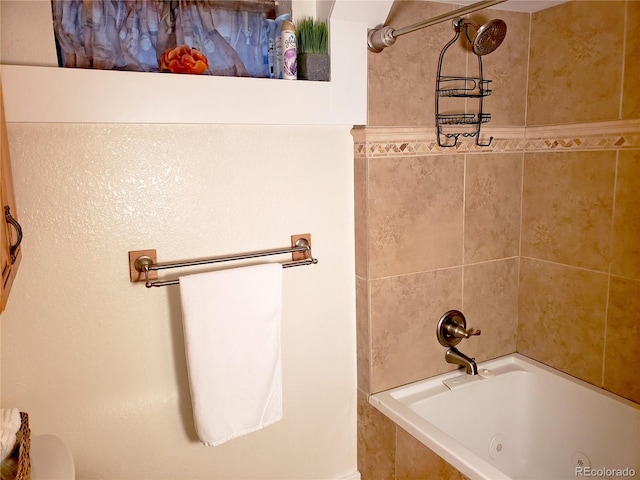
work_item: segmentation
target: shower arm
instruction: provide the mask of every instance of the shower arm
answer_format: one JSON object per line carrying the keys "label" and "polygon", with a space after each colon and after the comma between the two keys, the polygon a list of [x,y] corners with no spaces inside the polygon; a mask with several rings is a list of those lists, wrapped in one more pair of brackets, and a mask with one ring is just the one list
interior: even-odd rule
{"label": "shower arm", "polygon": [[506,0],[483,0],[478,2],[409,26],[398,29],[394,29],[388,26],[377,27],[369,30],[367,38],[368,49],[375,53],[379,53],[385,48],[393,45],[398,37],[405,34],[449,20],[486,8],[505,2]]}

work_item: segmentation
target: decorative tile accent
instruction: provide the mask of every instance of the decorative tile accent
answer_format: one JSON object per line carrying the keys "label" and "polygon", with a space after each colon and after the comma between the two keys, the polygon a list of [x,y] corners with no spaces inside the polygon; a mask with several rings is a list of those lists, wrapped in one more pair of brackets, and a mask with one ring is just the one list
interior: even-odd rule
{"label": "decorative tile accent", "polygon": [[367,127],[354,129],[354,157],[382,157],[415,156],[466,153],[554,151],[606,150],[640,149],[640,120],[630,120],[543,127],[506,127],[494,129],[486,128],[481,131],[482,142],[493,136],[491,146],[481,147],[476,144],[474,139],[463,139],[454,147],[440,147],[437,142],[435,128]]}

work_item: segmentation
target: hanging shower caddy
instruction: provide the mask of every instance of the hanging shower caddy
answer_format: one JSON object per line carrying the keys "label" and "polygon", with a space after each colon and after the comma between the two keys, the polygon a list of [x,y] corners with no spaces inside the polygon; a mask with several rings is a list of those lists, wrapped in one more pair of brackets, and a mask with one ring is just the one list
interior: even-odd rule
{"label": "hanging shower caddy", "polygon": [[[479,146],[489,146],[494,138],[490,137],[487,143],[480,143],[480,129],[482,124],[491,120],[491,114],[483,112],[483,99],[491,93],[490,85],[491,81],[483,78],[482,61],[481,56],[491,53],[500,46],[507,32],[507,25],[503,20],[493,19],[480,26],[469,20],[459,17],[503,2],[506,0],[481,0],[481,1],[409,26],[397,29],[390,26],[379,26],[369,30],[367,37],[368,49],[374,53],[379,53],[385,48],[394,45],[397,37],[452,19],[455,36],[442,50],[439,57],[436,83],[435,110],[438,144],[442,147],[455,147],[460,136],[467,137],[475,137],[475,143]],[[458,40],[462,28],[465,28],[465,34],[474,54],[478,57],[478,76],[442,76],[442,65],[444,56],[448,48]],[[465,113],[446,113],[441,111],[440,98],[447,97],[460,99],[462,107],[458,109]],[[468,99],[477,99],[477,110],[472,113],[467,113]],[[477,30],[472,39],[469,34],[469,26]]]}
{"label": "hanging shower caddy", "polygon": [[[478,76],[450,76],[442,75],[442,66],[444,57],[449,47],[453,45],[459,39],[462,28],[466,29],[466,36],[469,43],[474,44],[468,33],[468,24],[461,19],[454,19],[453,26],[456,33],[453,39],[445,45],[439,56],[436,85],[435,106],[436,123],[438,144],[442,147],[455,147],[460,136],[467,137],[475,137],[475,143],[479,146],[490,146],[493,137],[489,138],[488,142],[484,143],[480,142],[480,133],[481,125],[490,121],[492,115],[483,111],[483,99],[491,93],[490,85],[492,80],[483,79],[482,54],[477,53],[475,46],[473,50],[478,59]],[[460,108],[464,113],[441,113],[441,100],[444,97],[461,99]],[[478,108],[472,113],[466,113],[471,104],[466,99],[476,99]]]}

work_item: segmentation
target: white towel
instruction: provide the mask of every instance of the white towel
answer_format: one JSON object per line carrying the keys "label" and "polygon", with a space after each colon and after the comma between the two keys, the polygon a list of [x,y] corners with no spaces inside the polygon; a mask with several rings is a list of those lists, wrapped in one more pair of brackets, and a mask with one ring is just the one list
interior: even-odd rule
{"label": "white towel", "polygon": [[215,446],[234,438],[258,430],[282,419],[282,387],[280,325],[282,292],[282,265],[273,263],[191,275],[180,278],[180,285],[185,343],[193,412],[198,437],[207,446]]}
{"label": "white towel", "polygon": [[0,461],[4,461],[9,456],[13,450],[17,441],[17,437],[16,435],[21,426],[21,418],[19,409],[15,408],[8,409],[0,409]]}

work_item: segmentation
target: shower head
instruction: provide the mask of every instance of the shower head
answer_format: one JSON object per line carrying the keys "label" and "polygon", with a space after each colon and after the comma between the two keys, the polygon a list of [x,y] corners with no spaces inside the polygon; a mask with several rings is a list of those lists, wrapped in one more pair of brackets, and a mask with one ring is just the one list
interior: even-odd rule
{"label": "shower head", "polygon": [[[466,35],[468,40],[472,46],[473,53],[479,56],[487,55],[499,47],[505,38],[507,30],[507,24],[502,20],[498,19],[494,19],[480,26],[468,20],[460,20],[453,28],[460,28],[464,26],[466,29]],[[472,39],[469,35],[469,26],[473,26],[476,30],[476,34]]]}

